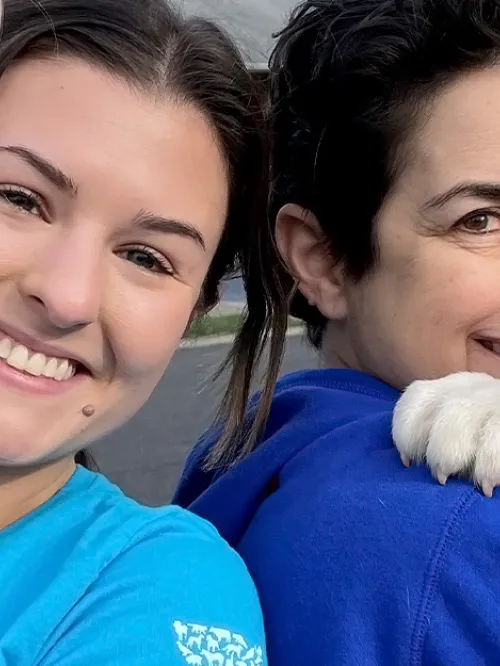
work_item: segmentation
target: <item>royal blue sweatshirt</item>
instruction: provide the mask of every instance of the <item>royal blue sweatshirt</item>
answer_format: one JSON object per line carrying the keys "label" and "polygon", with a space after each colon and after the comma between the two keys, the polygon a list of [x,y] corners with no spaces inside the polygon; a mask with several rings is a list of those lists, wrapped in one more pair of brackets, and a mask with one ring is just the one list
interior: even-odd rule
{"label": "royal blue sweatshirt", "polygon": [[398,392],[378,381],[358,372],[341,370],[316,370],[291,374],[279,383],[267,429],[259,447],[240,464],[218,475],[203,473],[202,462],[213,441],[209,436],[199,443],[189,458],[175,501],[211,521],[245,560],[259,591],[265,618],[270,666],[335,666],[500,665],[500,493],[488,501],[468,483],[451,480],[444,488],[434,481],[425,467],[404,468],[391,441],[391,419]]}

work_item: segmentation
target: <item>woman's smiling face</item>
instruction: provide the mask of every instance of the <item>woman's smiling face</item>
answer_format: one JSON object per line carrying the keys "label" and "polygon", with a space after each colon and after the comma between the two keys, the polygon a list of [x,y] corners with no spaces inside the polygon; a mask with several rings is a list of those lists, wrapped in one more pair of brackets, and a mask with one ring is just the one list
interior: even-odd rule
{"label": "woman's smiling face", "polygon": [[[0,462],[11,466],[44,461],[73,451],[127,420],[147,399],[166,368],[186,328],[223,231],[228,206],[228,179],[225,161],[211,125],[194,106],[141,92],[107,73],[75,58],[22,61],[12,66],[0,80],[0,364]],[[96,411],[90,419],[81,412],[85,405],[92,405]]]}
{"label": "woman's smiling face", "polygon": [[431,105],[425,122],[412,140],[411,159],[379,212],[376,228],[379,259],[376,267],[361,282],[347,281],[339,311],[345,311],[343,319],[332,327],[332,334],[326,345],[330,364],[356,368],[378,377],[398,388],[404,388],[415,379],[437,378],[458,371],[484,372],[500,379],[500,69],[496,67],[462,75],[444,89]]}

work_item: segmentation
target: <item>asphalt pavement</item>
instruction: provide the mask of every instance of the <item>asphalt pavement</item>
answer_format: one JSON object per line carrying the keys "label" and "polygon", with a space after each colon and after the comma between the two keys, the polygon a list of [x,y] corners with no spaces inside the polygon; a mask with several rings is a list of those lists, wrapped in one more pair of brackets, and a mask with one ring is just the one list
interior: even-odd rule
{"label": "asphalt pavement", "polygon": [[[162,380],[148,403],[129,423],[94,447],[94,452],[102,472],[121,487],[125,493],[148,505],[159,505],[169,502],[189,450],[212,421],[224,389],[224,380],[212,381],[213,375],[227,353],[229,346],[225,344],[179,350]],[[289,338],[282,372],[291,371],[314,366],[316,361],[313,352],[301,337]]]}

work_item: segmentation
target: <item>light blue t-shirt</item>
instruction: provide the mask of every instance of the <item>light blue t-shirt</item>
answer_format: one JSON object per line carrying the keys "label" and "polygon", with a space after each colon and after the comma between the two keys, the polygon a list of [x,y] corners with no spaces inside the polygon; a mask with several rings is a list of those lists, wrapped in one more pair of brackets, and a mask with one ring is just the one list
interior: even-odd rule
{"label": "light blue t-shirt", "polygon": [[0,533],[0,666],[244,666],[266,666],[263,624],[256,591],[243,563],[209,523],[177,507],[154,509],[143,507],[126,497],[102,476],[79,467],[66,486],[46,504]]}

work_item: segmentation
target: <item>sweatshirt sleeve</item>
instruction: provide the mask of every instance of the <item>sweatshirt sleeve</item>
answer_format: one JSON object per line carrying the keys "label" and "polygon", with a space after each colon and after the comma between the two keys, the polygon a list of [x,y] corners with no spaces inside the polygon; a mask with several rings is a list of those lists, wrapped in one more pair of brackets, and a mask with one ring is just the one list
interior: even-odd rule
{"label": "sweatshirt sleeve", "polygon": [[376,495],[357,495],[355,505],[352,498],[342,517],[349,521],[349,538],[343,538],[341,529],[337,530],[338,546],[345,551],[339,555],[343,570],[337,569],[337,584],[332,587],[334,614],[338,620],[337,662],[348,665],[395,666],[404,663],[414,666],[472,666],[500,664],[500,497],[500,492],[490,501],[466,484],[450,481],[446,488],[426,483],[400,486],[397,491],[380,486]]}
{"label": "sweatshirt sleeve", "polygon": [[450,528],[448,543],[443,545],[442,552],[436,552],[434,567],[430,569],[427,579],[427,589],[422,599],[422,609],[415,625],[413,641],[413,664],[431,664],[435,665],[460,664],[464,666],[484,664],[500,664],[500,496],[497,491],[492,501],[476,495]]}
{"label": "sweatshirt sleeve", "polygon": [[256,591],[244,564],[237,554],[222,540],[211,526],[196,518],[201,528],[182,527],[175,536],[170,532],[167,539],[162,533],[161,525],[144,535],[104,569],[95,582],[58,629],[58,637],[39,662],[39,666],[142,666],[223,666],[227,663],[262,666],[267,664],[262,616]]}
{"label": "sweatshirt sleeve", "polygon": [[[282,487],[271,499],[267,513],[258,514],[240,547],[260,592],[266,620],[270,664],[292,663],[297,666],[314,664],[348,666],[432,666],[500,664],[500,491],[489,501],[468,484],[451,481],[444,489],[427,476],[425,470],[405,470],[400,476],[410,481],[398,484],[360,480],[354,484],[332,483],[326,478],[299,495]],[[265,558],[261,557],[262,543],[266,543]]]}

